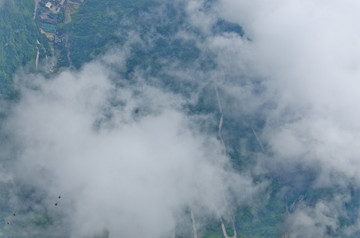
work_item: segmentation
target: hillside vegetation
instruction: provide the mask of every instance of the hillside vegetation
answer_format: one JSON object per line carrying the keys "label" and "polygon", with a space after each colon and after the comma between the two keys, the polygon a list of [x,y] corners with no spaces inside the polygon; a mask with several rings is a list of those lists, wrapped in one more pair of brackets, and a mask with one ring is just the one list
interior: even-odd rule
{"label": "hillside vegetation", "polygon": [[18,0],[16,1],[6,1],[0,9],[0,89],[0,95],[4,97],[10,97],[13,93],[13,86],[12,77],[14,73],[19,66],[22,66],[35,59],[37,51],[37,40],[43,44],[48,44],[38,29],[33,18],[34,1],[24,0]]}

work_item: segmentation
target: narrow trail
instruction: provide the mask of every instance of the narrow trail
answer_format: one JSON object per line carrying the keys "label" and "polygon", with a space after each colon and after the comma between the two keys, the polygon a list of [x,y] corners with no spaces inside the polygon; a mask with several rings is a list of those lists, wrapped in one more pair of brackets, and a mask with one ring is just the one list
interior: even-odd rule
{"label": "narrow trail", "polygon": [[65,7],[65,17],[64,24],[67,24],[71,22],[72,21],[71,14],[72,12],[69,1],[67,1]]}
{"label": "narrow trail", "polygon": [[70,55],[70,51],[69,46],[65,47],[67,48],[67,58],[69,62],[69,67],[72,67],[72,61]]}
{"label": "narrow trail", "polygon": [[190,210],[192,222],[194,237],[195,238],[199,238],[197,236],[197,232],[195,224],[194,216],[192,210]]}
{"label": "narrow trail", "polygon": [[70,55],[70,51],[69,36],[67,35],[66,34],[65,39],[66,41],[65,46],[67,50],[67,58],[69,62],[69,67],[72,67],[72,61]]}
{"label": "narrow trail", "polygon": [[[224,140],[223,141],[222,131],[223,121],[224,119],[223,110],[219,94],[218,89],[219,88],[215,87],[216,95],[217,100],[220,113],[221,113],[221,115],[218,126],[218,136],[220,139],[223,146],[224,155],[226,156],[227,154],[226,146]],[[223,222],[221,222],[222,231],[225,238],[237,238],[237,234],[234,222],[233,223],[234,235],[231,237],[228,236],[226,231],[225,226]],[[225,197],[224,200],[225,202]]]}

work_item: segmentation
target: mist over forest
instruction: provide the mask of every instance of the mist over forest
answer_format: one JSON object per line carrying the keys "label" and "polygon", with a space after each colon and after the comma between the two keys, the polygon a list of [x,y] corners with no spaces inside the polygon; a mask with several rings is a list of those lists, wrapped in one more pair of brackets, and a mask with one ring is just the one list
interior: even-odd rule
{"label": "mist over forest", "polygon": [[272,237],[277,238],[360,237],[360,231],[360,140],[360,95],[359,91],[360,31],[356,25],[359,19],[360,2],[327,0],[262,1],[228,0],[71,0],[60,1],[0,0],[0,217],[0,237],[49,237],[90,238],[131,237],[168,238]]}

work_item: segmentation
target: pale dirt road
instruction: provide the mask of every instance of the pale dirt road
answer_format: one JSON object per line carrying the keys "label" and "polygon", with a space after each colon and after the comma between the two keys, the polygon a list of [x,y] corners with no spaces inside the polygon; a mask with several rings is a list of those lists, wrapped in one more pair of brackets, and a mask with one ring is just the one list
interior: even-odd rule
{"label": "pale dirt road", "polygon": [[67,24],[71,22],[72,20],[71,15],[72,11],[68,0],[65,6],[65,19],[64,24]]}
{"label": "pale dirt road", "polygon": [[221,114],[220,120],[218,126],[218,137],[219,137],[221,142],[223,146],[224,154],[225,155],[227,154],[226,150],[226,146],[224,141],[223,138],[222,134],[223,118],[224,120],[222,106],[219,95],[217,87],[215,88],[217,100],[218,104],[219,110]]}
{"label": "pale dirt road", "polygon": [[195,224],[194,216],[192,210],[189,212],[191,212],[191,216],[193,228],[194,238],[199,238],[197,236],[197,232]]}
{"label": "pale dirt road", "polygon": [[[218,89],[219,88],[215,87],[216,94],[219,110],[221,114],[220,121],[219,119],[218,131],[218,135],[220,139],[223,146],[224,154],[226,157],[227,152],[225,143],[223,139],[222,133],[222,129],[224,117],[223,114],[223,110],[221,102],[219,95]],[[235,226],[235,224],[233,224],[234,230],[234,235],[233,237],[229,237],[227,234],[224,223],[221,223],[222,231],[225,238],[237,238],[237,234]],[[254,129],[253,131],[255,132]]]}
{"label": "pale dirt road", "polygon": [[72,61],[70,55],[70,51],[69,46],[65,47],[67,48],[67,58],[69,62],[69,67],[72,67]]}
{"label": "pale dirt road", "polygon": [[234,235],[231,237],[227,235],[226,229],[224,223],[221,224],[221,225],[224,237],[227,238],[237,238],[237,233],[235,228],[235,224],[233,224],[234,228]]}
{"label": "pale dirt road", "polygon": [[72,61],[70,55],[70,48],[69,37],[66,33],[65,38],[65,46],[67,50],[67,58],[69,62],[69,67],[72,67]]}
{"label": "pale dirt road", "polygon": [[35,5],[33,14],[33,18],[35,21],[36,15],[36,10],[37,12],[38,5],[41,0],[35,0]]}
{"label": "pale dirt road", "polygon": [[36,47],[37,49],[37,53],[35,61],[36,71],[38,70],[39,55],[40,53],[39,54],[39,49],[40,48]]}

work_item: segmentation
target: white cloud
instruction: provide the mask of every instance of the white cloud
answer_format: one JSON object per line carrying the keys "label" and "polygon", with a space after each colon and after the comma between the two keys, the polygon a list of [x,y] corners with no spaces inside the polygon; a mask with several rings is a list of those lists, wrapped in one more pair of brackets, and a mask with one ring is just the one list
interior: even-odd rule
{"label": "white cloud", "polygon": [[329,230],[335,231],[337,227],[337,218],[334,214],[334,211],[324,203],[320,202],[314,207],[304,207],[297,210],[292,214],[289,217],[287,221],[287,227],[289,231],[287,235],[290,237],[331,237],[331,234],[329,234]]}
{"label": "white cloud", "polygon": [[67,214],[72,237],[81,237],[108,230],[111,237],[160,237],[170,235],[178,221],[176,216],[185,208],[189,207],[196,212],[206,213],[216,218],[229,212],[228,200],[230,192],[247,191],[247,194],[236,194],[238,202],[252,194],[254,186],[249,178],[237,175],[228,170],[228,159],[222,155],[222,148],[217,140],[200,134],[189,117],[180,110],[182,99],[148,86],[143,81],[120,88],[115,88],[109,79],[114,76],[107,67],[95,62],[87,65],[79,72],[66,71],[52,79],[45,79],[37,75],[20,83],[21,87],[21,100],[11,111],[4,125],[8,133],[17,144],[19,155],[16,161],[16,177],[50,193],[45,207],[49,209],[54,206],[50,198],[61,193],[63,197],[58,208]]}
{"label": "white cloud", "polygon": [[268,93],[266,98],[276,103],[277,107],[268,117],[268,122],[265,136],[275,152],[281,157],[320,161],[325,173],[335,171],[360,179],[355,171],[360,166],[357,162],[360,153],[358,144],[356,139],[359,135],[360,124],[358,120],[360,110],[359,106],[360,94],[356,91],[360,87],[358,80],[360,74],[359,61],[360,46],[359,41],[360,31],[354,23],[359,21],[358,11],[360,7],[359,2],[350,0],[341,2],[333,1],[251,1],[253,2],[224,0],[218,4],[218,14],[226,19],[237,22],[243,26],[247,35],[251,38],[251,42],[243,46],[249,53],[245,55],[252,64],[248,69],[253,73],[263,77]]}
{"label": "white cloud", "polygon": [[[339,186],[346,190],[350,186],[358,187],[360,182],[359,171],[360,144],[358,139],[360,135],[360,104],[359,83],[360,73],[360,30],[355,23],[360,21],[359,13],[360,3],[354,0],[338,1],[314,1],[304,0],[286,1],[280,0],[264,1],[260,0],[248,1],[221,0],[216,2],[211,14],[215,14],[219,17],[238,24],[242,26],[249,41],[232,34],[224,34],[207,37],[207,41],[202,46],[216,52],[219,69],[223,71],[224,79],[218,78],[217,84],[222,86],[228,94],[236,96],[238,105],[250,105],[247,109],[240,110],[250,115],[261,110],[266,119],[265,127],[259,138],[265,142],[270,159],[260,161],[265,172],[287,170],[299,166],[317,172],[315,187],[330,187]],[[300,224],[300,233],[319,218],[314,237],[322,236],[327,226],[335,227],[337,213],[333,213],[331,218],[321,215],[327,208],[330,215],[335,205],[327,201],[312,208],[305,208],[290,216],[292,223]],[[251,91],[260,86],[265,89],[256,95]],[[251,82],[254,78],[261,82],[257,85],[252,86]],[[311,209],[323,212],[310,214]],[[294,233],[298,227],[291,227]],[[303,237],[299,233],[293,237]],[[230,84],[228,75],[233,78]]]}
{"label": "white cloud", "polygon": [[289,214],[285,224],[287,233],[286,232],[287,236],[292,237],[331,237],[340,229],[339,216],[346,216],[344,201],[348,201],[350,198],[343,194],[334,196],[330,199],[320,201],[313,205],[306,205],[304,201],[300,201],[295,204],[295,211]]}

